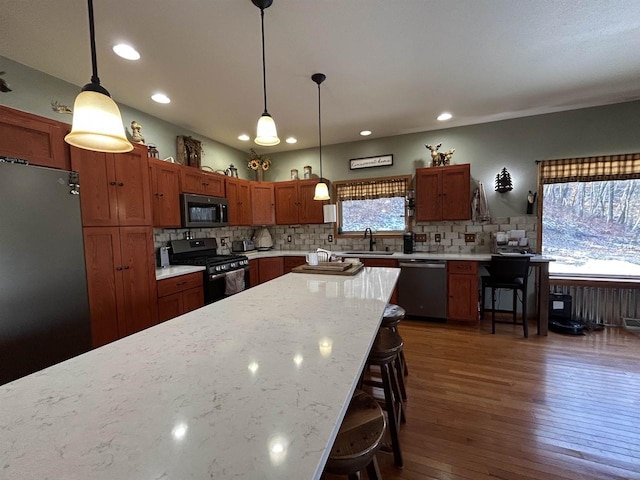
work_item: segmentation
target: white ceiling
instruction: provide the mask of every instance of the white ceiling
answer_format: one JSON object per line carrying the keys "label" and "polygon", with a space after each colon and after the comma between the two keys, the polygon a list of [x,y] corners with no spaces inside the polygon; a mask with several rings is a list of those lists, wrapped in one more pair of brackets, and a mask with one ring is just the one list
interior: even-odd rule
{"label": "white ceiling", "polygon": [[[640,99],[640,0],[276,0],[265,12],[268,109],[275,120],[282,143],[270,151],[289,150],[317,146],[317,87],[309,77],[317,71],[328,75],[322,86],[323,145],[361,140],[360,130],[373,130],[372,138]],[[94,0],[99,76],[116,101],[245,151],[255,144],[237,140],[239,133],[255,134],[255,124],[263,109],[260,33],[260,10],[248,0]],[[88,83],[91,75],[86,0],[2,0],[0,23],[1,55],[80,86]],[[137,62],[124,61],[112,54],[111,46],[123,40],[136,46],[143,58]],[[159,90],[173,98],[170,105],[157,105],[148,97]],[[444,125],[434,118],[445,109],[455,117]],[[294,135],[300,141],[291,147],[283,140]]]}

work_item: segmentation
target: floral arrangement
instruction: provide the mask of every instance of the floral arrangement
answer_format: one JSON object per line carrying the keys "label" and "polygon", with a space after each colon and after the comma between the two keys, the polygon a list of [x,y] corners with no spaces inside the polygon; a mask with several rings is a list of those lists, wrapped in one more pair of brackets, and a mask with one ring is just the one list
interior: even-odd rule
{"label": "floral arrangement", "polygon": [[271,160],[265,155],[260,155],[256,153],[254,149],[250,149],[250,156],[248,162],[248,168],[254,170],[262,169],[263,171],[267,171],[271,164]]}

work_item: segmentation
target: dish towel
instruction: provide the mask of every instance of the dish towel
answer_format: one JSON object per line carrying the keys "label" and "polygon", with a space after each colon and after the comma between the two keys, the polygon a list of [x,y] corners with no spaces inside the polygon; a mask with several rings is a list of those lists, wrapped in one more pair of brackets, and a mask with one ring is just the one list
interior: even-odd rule
{"label": "dish towel", "polygon": [[225,278],[225,295],[232,295],[240,292],[245,289],[245,269],[239,269],[226,273]]}

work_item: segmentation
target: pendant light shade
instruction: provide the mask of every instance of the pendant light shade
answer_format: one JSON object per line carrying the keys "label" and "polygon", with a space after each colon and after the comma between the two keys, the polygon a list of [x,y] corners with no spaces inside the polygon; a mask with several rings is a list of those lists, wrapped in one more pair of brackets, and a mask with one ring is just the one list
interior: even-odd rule
{"label": "pendant light shade", "polygon": [[97,71],[93,7],[93,0],[88,0],[88,4],[92,66],[93,72],[90,83],[84,86],[74,103],[72,129],[70,133],[65,136],[65,141],[69,144],[76,147],[89,150],[112,153],[123,153],[133,150],[133,145],[127,140],[120,112],[116,104],[111,98],[108,91],[101,86]]}
{"label": "pendant light shade", "polygon": [[315,191],[314,200],[330,200],[329,192],[327,184],[326,184],[322,175],[322,142],[321,119],[321,102],[320,85],[327,77],[321,73],[316,73],[310,78],[318,85],[318,121],[319,143],[319,154],[320,176],[320,180],[318,184],[316,184]]}
{"label": "pendant light shade", "polygon": [[258,121],[255,143],[262,146],[274,146],[279,144],[280,140],[277,135],[276,123],[268,112],[267,107],[266,71],[265,49],[264,30],[264,10],[272,5],[273,0],[252,0],[252,3],[260,9],[261,13],[261,30],[262,52],[263,82],[264,111]]}

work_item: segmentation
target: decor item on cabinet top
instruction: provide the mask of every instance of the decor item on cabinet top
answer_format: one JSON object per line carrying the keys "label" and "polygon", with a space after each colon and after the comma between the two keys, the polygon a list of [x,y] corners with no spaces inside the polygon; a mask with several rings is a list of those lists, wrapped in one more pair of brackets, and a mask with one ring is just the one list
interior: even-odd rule
{"label": "decor item on cabinet top", "polygon": [[270,250],[273,246],[273,241],[271,235],[269,231],[266,227],[264,227],[257,230],[254,235],[253,240],[255,246],[259,251]]}
{"label": "decor item on cabinet top", "polygon": [[230,164],[228,168],[225,170],[224,171],[225,175],[236,178],[238,178],[238,171],[236,167],[232,164]]}
{"label": "decor item on cabinet top", "polygon": [[54,112],[62,114],[72,114],[73,112],[71,108],[69,106],[60,104],[57,100],[51,102],[51,107]]}
{"label": "decor item on cabinet top", "polygon": [[504,193],[513,190],[512,180],[510,175],[505,166],[500,173],[496,175],[495,182],[495,191],[500,193]]}
{"label": "decor item on cabinet top", "polygon": [[[6,81],[2,78],[0,78],[0,92],[1,92],[5,93],[13,91],[9,87]],[[0,71],[0,76],[4,75],[7,72],[2,71],[1,73]]]}
{"label": "decor item on cabinet top", "polygon": [[293,180],[297,180],[299,179],[298,170],[296,169],[291,169],[290,176],[292,181]]}
{"label": "decor item on cabinet top", "polygon": [[[148,144],[147,147],[148,152],[148,156],[154,158],[159,158],[159,152],[155,144]],[[171,157],[167,157],[169,158],[174,159]]]}
{"label": "decor item on cabinet top", "polygon": [[425,144],[425,147],[430,150],[432,159],[432,167],[440,166],[445,166],[450,165],[452,156],[455,151],[455,148],[451,148],[446,152],[443,153],[438,151],[442,144],[441,142],[434,147],[428,144]]}
{"label": "decor item on cabinet top", "polygon": [[256,179],[262,182],[264,173],[270,168],[271,162],[270,158],[265,154],[257,154],[254,149],[250,149],[250,156],[248,162],[248,168],[256,172]]}
{"label": "decor item on cabinet top", "polygon": [[482,182],[478,180],[477,187],[473,193],[471,205],[472,213],[472,220],[482,222],[491,221],[491,216],[485,190]]}
{"label": "decor item on cabinet top", "polygon": [[145,144],[144,137],[141,132],[142,125],[137,122],[138,121],[133,120],[131,123],[132,137],[133,142],[140,144]]}
{"label": "decor item on cabinet top", "polygon": [[203,154],[201,142],[189,136],[177,136],[177,159],[180,164],[194,167],[199,169],[201,166],[201,158]]}

